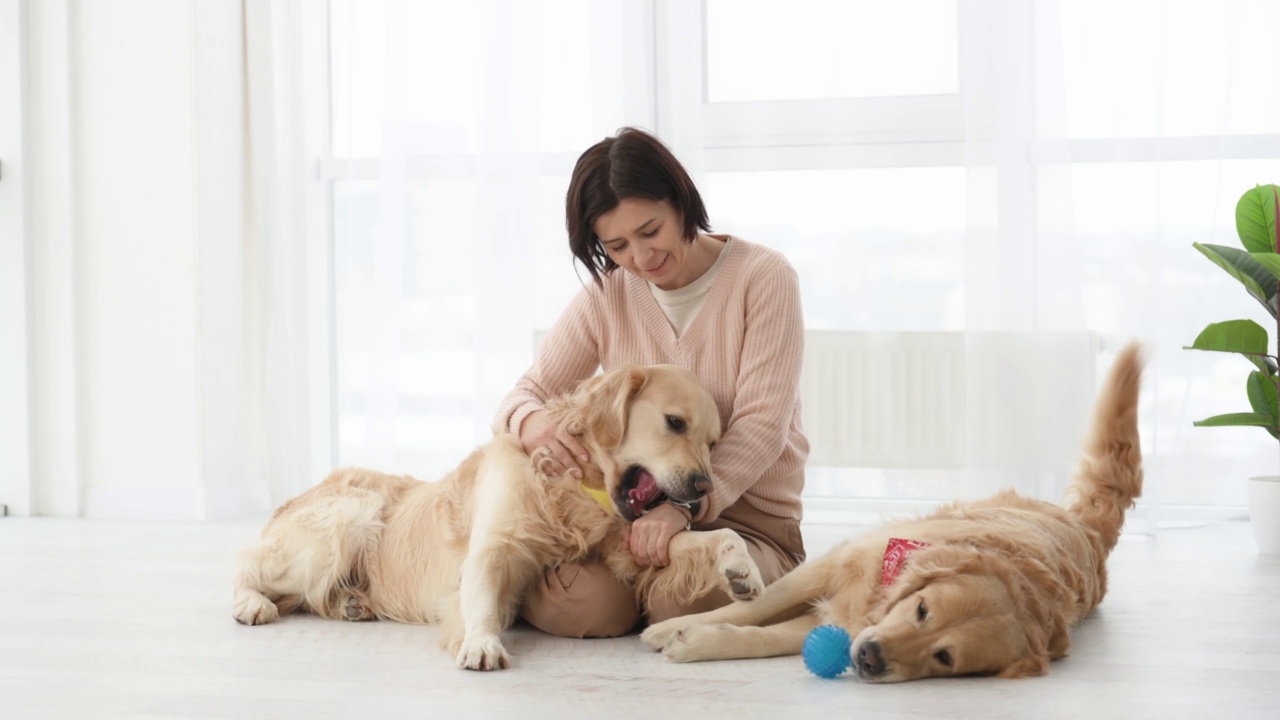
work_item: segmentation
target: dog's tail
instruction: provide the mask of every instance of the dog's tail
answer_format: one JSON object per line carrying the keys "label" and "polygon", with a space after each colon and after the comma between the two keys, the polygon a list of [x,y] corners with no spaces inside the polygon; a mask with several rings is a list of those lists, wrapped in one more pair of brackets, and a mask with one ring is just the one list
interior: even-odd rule
{"label": "dog's tail", "polygon": [[1066,493],[1064,504],[1087,525],[1100,532],[1107,553],[1115,546],[1124,522],[1125,514],[1142,491],[1143,471],[1137,420],[1137,408],[1144,361],[1140,344],[1134,340],[1121,351],[1096,402],[1093,425],[1084,445],[1082,458],[1076,476]]}

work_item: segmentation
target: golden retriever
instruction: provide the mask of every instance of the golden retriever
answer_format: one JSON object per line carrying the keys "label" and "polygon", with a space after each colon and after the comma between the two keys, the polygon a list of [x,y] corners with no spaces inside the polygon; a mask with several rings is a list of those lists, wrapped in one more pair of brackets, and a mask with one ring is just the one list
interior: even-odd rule
{"label": "golden retriever", "polygon": [[[976,674],[1022,677],[1047,673],[1050,660],[1066,656],[1070,646],[1069,629],[1102,601],[1106,588],[1106,558],[1118,540],[1126,511],[1141,492],[1143,474],[1136,415],[1143,362],[1136,342],[1121,352],[1096,403],[1095,416],[1082,461],[1062,507],[1005,491],[989,499],[954,504],[921,519],[893,523],[846,542],[773,583],[755,600],[655,624],[642,633],[642,641],[677,662],[799,654],[809,630],[824,622],[844,627],[853,639],[849,659],[859,678],[871,682],[896,682],[928,677]],[[904,566],[896,566],[906,548]]]}
{"label": "golden retriever", "polygon": [[268,623],[293,609],[345,620],[379,619],[441,625],[440,643],[463,668],[488,670],[508,667],[509,657],[498,635],[514,621],[529,582],[558,562],[603,559],[617,576],[635,585],[640,602],[659,591],[686,602],[718,587],[736,599],[749,599],[764,589],[760,574],[741,537],[730,530],[677,533],[669,547],[670,564],[664,568],[641,568],[634,562],[623,537],[626,524],[663,501],[692,502],[710,491],[710,450],[722,433],[715,402],[691,372],[674,366],[624,367],[585,381],[577,391],[551,401],[547,407],[562,428],[578,437],[591,456],[582,481],[544,477],[511,434],[498,434],[437,483],[358,469],[337,470],[319,485],[284,503],[267,523],[258,542],[243,550],[234,590],[234,618],[247,626]]}

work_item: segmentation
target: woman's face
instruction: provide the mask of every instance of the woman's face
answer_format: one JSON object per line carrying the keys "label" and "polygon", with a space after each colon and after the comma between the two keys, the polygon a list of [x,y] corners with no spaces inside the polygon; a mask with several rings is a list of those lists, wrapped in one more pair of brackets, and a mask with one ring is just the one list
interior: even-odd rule
{"label": "woman's face", "polygon": [[666,290],[678,289],[694,281],[700,273],[687,261],[691,247],[682,236],[683,219],[667,201],[655,201],[637,198],[625,198],[614,209],[601,215],[595,223],[594,230],[609,257],[620,267]]}

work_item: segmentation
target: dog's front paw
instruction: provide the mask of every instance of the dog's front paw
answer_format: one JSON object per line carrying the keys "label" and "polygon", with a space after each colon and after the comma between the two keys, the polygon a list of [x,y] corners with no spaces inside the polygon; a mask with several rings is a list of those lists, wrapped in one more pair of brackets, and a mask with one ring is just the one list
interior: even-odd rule
{"label": "dog's front paw", "polygon": [[641,640],[655,651],[665,651],[666,648],[681,631],[693,624],[689,619],[690,615],[670,619],[650,626],[641,633]]}
{"label": "dog's front paw", "polygon": [[736,601],[752,600],[764,590],[764,584],[759,569],[749,554],[744,540],[735,533],[730,532],[722,542],[719,558],[718,569],[722,577],[721,584],[723,591]]}
{"label": "dog's front paw", "polygon": [[467,669],[488,671],[508,668],[510,663],[509,657],[499,638],[493,635],[485,635],[476,638],[469,637],[464,639],[458,652],[456,660],[458,666]]}
{"label": "dog's front paw", "polygon": [[260,593],[247,591],[237,592],[233,609],[233,616],[237,622],[247,625],[259,625],[274,622],[279,618],[279,612],[277,606]]}
{"label": "dog's front paw", "polygon": [[673,662],[696,662],[717,659],[715,649],[724,642],[726,634],[732,631],[732,626],[717,624],[715,625],[691,625],[677,632],[662,651],[666,659]]}

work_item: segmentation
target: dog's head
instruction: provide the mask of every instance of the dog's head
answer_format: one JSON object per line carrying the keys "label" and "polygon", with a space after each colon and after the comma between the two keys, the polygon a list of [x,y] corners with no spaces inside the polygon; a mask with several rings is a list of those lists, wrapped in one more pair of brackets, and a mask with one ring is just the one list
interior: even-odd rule
{"label": "dog's head", "polygon": [[937,546],[916,551],[900,576],[886,591],[885,599],[868,615],[873,624],[860,632],[851,649],[853,665],[861,680],[872,682],[898,682],[929,677],[994,673],[1002,677],[1023,677],[1046,674],[1050,659],[1064,656],[1069,648],[1068,627],[1054,600],[1061,596],[1062,586],[1043,565],[1034,560],[1013,557],[971,547]]}
{"label": "dog's head", "polygon": [[624,366],[586,381],[574,396],[564,422],[568,432],[580,436],[603,473],[602,485],[622,517],[629,522],[667,500],[688,504],[703,497],[712,489],[710,451],[721,435],[720,417],[713,399],[692,372],[673,365]]}

